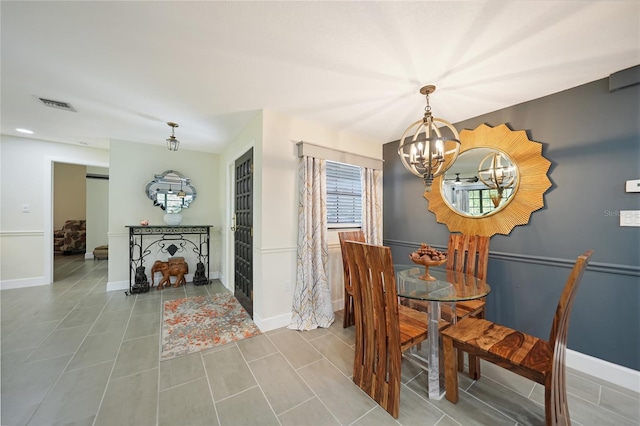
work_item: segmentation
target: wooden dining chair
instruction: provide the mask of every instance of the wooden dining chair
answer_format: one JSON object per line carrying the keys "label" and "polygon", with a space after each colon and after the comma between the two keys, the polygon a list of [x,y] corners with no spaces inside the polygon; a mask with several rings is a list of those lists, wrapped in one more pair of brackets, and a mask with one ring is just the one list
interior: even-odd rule
{"label": "wooden dining chair", "polygon": [[[466,273],[464,274],[472,275],[482,280],[486,280],[488,264],[490,237],[484,236],[461,234],[450,234],[448,245],[446,269]],[[462,318],[469,315],[484,317],[484,310],[485,302],[483,298],[479,300],[463,301],[456,303],[457,317]]]}
{"label": "wooden dining chair", "polygon": [[[472,275],[482,280],[486,280],[488,264],[490,237],[464,234],[450,234],[448,243],[446,269],[467,274]],[[456,321],[458,321],[468,316],[475,316],[479,318],[484,318],[485,308],[485,298],[475,300],[463,301],[455,302],[455,309]],[[441,309],[442,317],[451,323],[456,322],[452,319],[453,311],[450,304],[442,304]],[[463,371],[464,365],[464,353],[458,350],[458,365],[459,371]],[[418,309],[427,310],[427,305],[425,302],[413,301],[412,306]],[[479,371],[479,360],[473,368]]]}
{"label": "wooden dining chair", "polygon": [[[351,231],[339,232],[338,234],[340,242],[343,262],[344,299],[343,329],[354,325],[355,323],[351,280],[350,277],[346,251],[344,248],[344,242],[349,241],[366,242],[363,231],[360,230],[356,231]],[[402,315],[417,316],[413,309],[405,310],[405,305],[400,305],[400,314]],[[419,317],[424,318],[421,314]]]}
{"label": "wooden dining chair", "polygon": [[344,246],[344,241],[350,241],[365,242],[365,237],[362,230],[356,231],[347,231],[338,233],[341,248],[343,264],[344,292],[344,305],[343,328],[349,327],[355,324],[353,303],[352,288],[350,280],[349,271],[346,253]]}
{"label": "wooden dining chair", "polygon": [[[481,358],[545,386],[545,411],[546,425],[570,425],[570,420],[566,394],[565,373],[566,346],[571,309],[582,277],[593,252],[589,250],[578,257],[561,294],[551,328],[549,340],[547,341],[480,318],[468,317],[446,329],[442,330],[445,374],[446,398],[456,404],[458,400],[458,382],[455,349],[462,350],[469,354],[471,367],[471,358]],[[480,372],[472,372],[474,379],[480,379]]]}
{"label": "wooden dining chair", "polygon": [[[450,234],[447,253],[446,269],[466,273],[464,274],[472,275],[482,280],[486,280],[488,264],[490,237],[484,236],[461,234]],[[480,318],[485,318],[485,298],[474,300],[457,302],[455,306],[456,322],[468,316],[474,316]],[[457,351],[459,372],[464,370],[464,351]],[[475,370],[479,371],[480,368],[479,361],[476,360]],[[445,316],[448,310],[446,306],[443,313]],[[471,365],[468,370],[471,371]]]}
{"label": "wooden dining chair", "polygon": [[396,419],[399,415],[400,388],[402,352],[427,339],[427,314],[405,307],[400,311],[397,295],[395,275],[391,253],[389,247],[366,244],[361,242],[345,241],[343,247],[347,254],[347,259],[352,286],[356,327],[353,381]]}

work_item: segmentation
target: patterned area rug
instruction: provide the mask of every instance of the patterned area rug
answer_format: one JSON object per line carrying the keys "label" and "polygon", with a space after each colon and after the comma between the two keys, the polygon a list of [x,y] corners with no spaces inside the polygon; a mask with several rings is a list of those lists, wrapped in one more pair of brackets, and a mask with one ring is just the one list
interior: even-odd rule
{"label": "patterned area rug", "polygon": [[260,331],[246,311],[230,292],[206,296],[199,296],[168,301],[164,303],[162,334],[162,346],[161,361],[185,355],[246,338],[261,334]]}

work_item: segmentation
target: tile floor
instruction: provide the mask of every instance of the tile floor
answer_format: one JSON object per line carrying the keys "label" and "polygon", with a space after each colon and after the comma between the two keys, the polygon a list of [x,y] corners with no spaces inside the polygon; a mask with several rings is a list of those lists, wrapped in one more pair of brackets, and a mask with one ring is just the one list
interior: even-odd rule
{"label": "tile floor", "polygon": [[[187,286],[128,297],[122,291],[106,292],[107,261],[84,260],[81,256],[56,256],[55,283],[51,286],[1,291],[1,425],[390,425],[539,425],[544,423],[543,387],[490,364],[482,364],[483,377],[476,382],[461,374],[460,402],[454,405],[445,400],[434,401],[424,398],[424,373],[409,363],[403,363],[400,417],[396,421],[350,381],[353,352],[354,329],[343,329],[339,315],[331,328],[305,332],[280,329],[211,350],[160,362],[159,347],[162,300],[227,290],[218,282],[202,287]],[[640,395],[572,371],[567,375],[572,422],[576,425],[638,425],[640,417]]]}

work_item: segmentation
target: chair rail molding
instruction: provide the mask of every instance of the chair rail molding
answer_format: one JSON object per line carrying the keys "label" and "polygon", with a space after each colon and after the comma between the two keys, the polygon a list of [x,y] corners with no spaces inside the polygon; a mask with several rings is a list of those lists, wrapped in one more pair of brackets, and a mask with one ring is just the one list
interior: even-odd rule
{"label": "chair rail molding", "polygon": [[15,230],[13,231],[0,231],[0,237],[37,237],[44,236],[44,231],[36,230]]}
{"label": "chair rail molding", "polygon": [[[489,259],[503,261],[535,264],[540,265],[568,268],[572,267],[574,261],[570,259],[522,254],[490,251],[489,255]],[[603,262],[590,262],[586,270],[604,273],[640,277],[640,267],[633,265],[616,264]],[[385,239],[384,245],[400,247],[405,247],[413,249],[420,246],[420,243],[409,241],[395,240]],[[447,247],[433,244],[429,244],[433,247],[439,249]]]}

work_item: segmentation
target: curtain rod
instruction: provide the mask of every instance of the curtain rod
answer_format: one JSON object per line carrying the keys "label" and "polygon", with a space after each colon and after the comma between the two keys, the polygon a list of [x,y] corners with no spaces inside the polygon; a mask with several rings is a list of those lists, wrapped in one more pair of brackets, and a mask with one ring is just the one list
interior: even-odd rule
{"label": "curtain rod", "polygon": [[299,145],[304,144],[316,147],[333,151],[340,153],[352,155],[360,157],[371,160],[384,162],[384,160],[383,159],[359,154],[347,151],[325,146],[312,143],[305,141],[301,140],[298,142],[296,142],[296,145],[301,146]]}
{"label": "curtain rod", "polygon": [[354,165],[369,169],[382,170],[384,161],[381,159],[353,153],[324,146],[312,144],[304,141],[301,141],[295,144],[297,145],[298,157],[310,156],[311,157],[337,162]]}

